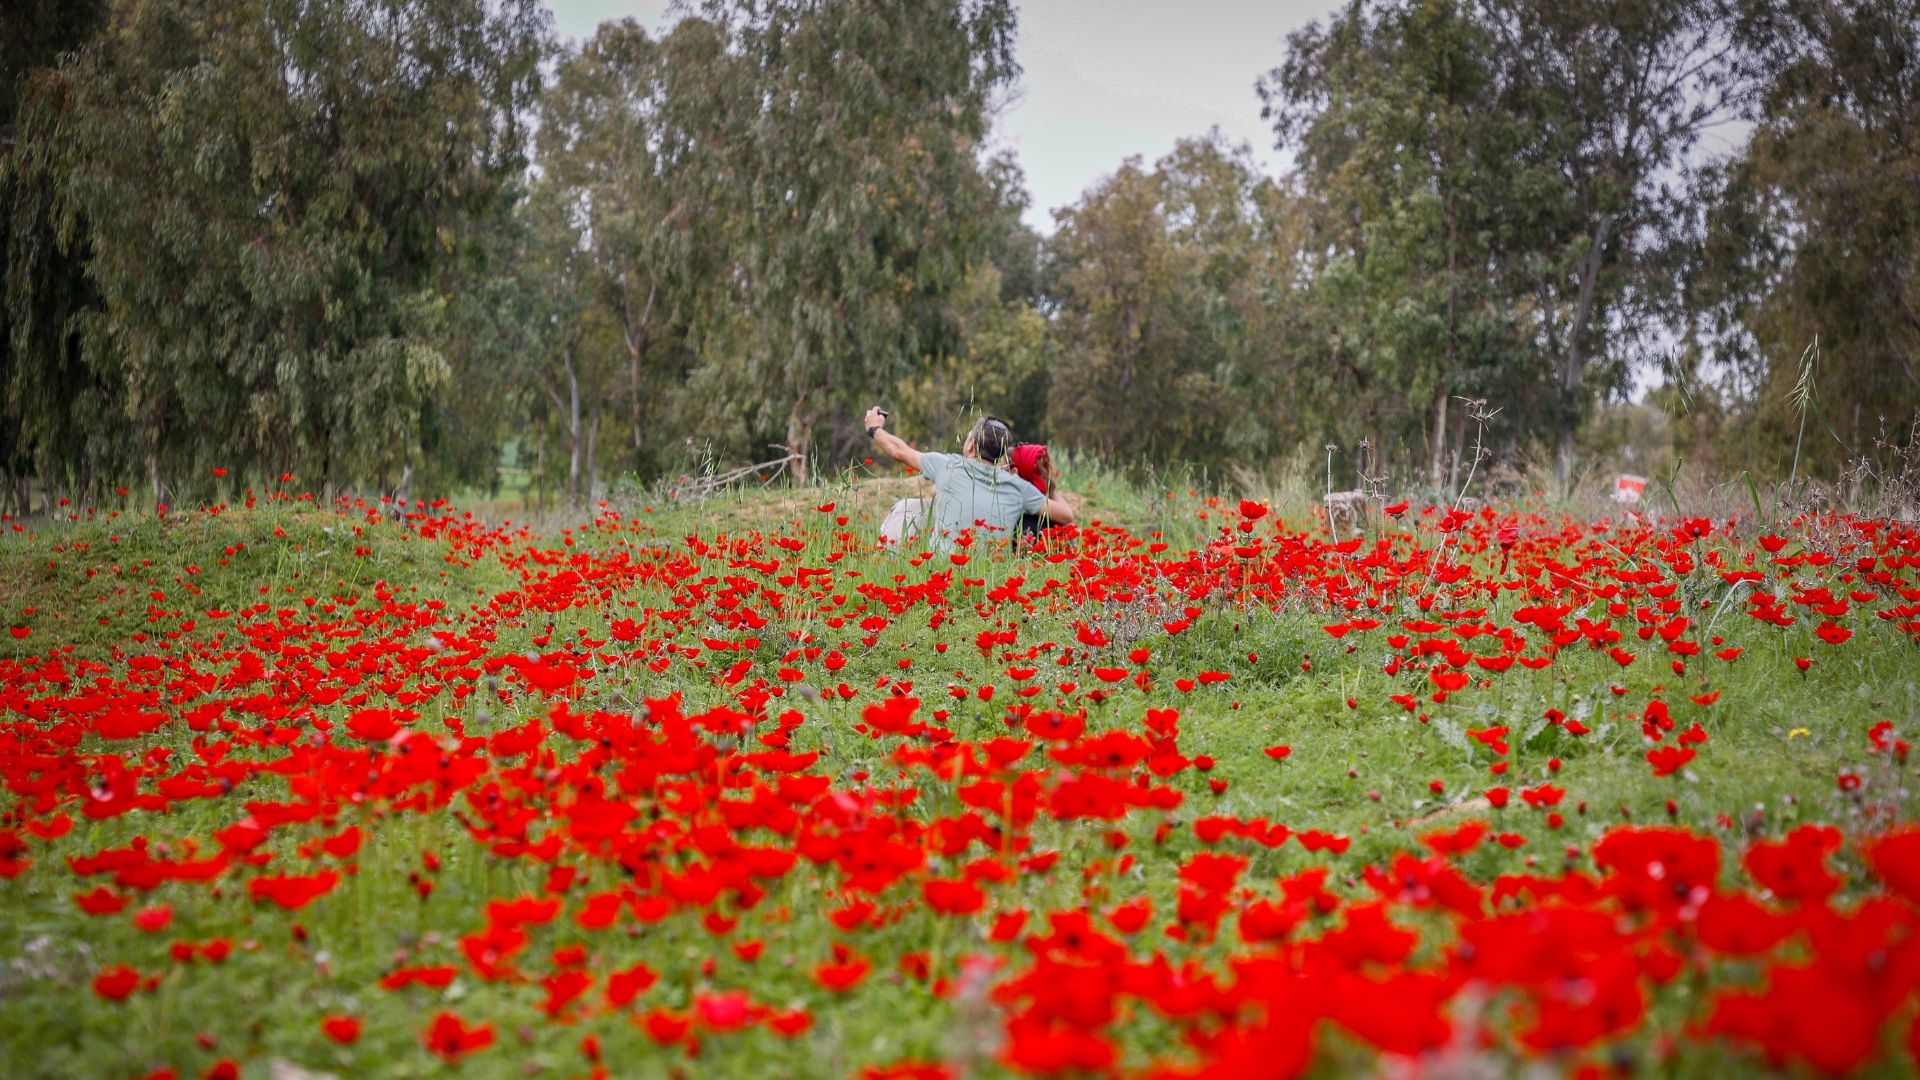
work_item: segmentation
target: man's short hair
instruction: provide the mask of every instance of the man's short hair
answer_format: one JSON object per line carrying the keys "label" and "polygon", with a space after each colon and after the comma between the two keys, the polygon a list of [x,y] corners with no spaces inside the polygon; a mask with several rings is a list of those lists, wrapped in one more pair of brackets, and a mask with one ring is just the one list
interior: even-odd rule
{"label": "man's short hair", "polygon": [[999,417],[986,416],[977,421],[969,435],[969,439],[974,443],[975,451],[980,458],[990,463],[998,463],[1006,454],[1011,444],[1011,433],[1009,424]]}

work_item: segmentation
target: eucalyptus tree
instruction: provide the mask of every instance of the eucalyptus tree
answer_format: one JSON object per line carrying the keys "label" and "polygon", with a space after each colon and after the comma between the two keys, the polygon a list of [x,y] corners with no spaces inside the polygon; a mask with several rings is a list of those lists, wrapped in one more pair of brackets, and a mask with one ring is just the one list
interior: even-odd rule
{"label": "eucalyptus tree", "polygon": [[1477,22],[1487,28],[1502,87],[1499,108],[1536,126],[1541,135],[1519,150],[1521,161],[1559,174],[1552,202],[1534,208],[1545,234],[1534,246],[1527,271],[1536,279],[1528,298],[1539,341],[1557,370],[1559,404],[1554,460],[1563,484],[1571,474],[1576,429],[1596,392],[1623,386],[1633,360],[1654,351],[1674,284],[1657,253],[1687,220],[1688,177],[1700,166],[1700,141],[1707,131],[1736,119],[1754,85],[1741,61],[1734,0],[1476,0]]}
{"label": "eucalyptus tree", "polygon": [[1910,444],[1920,401],[1920,4],[1912,0],[1781,0],[1753,5],[1740,26],[1743,55],[1758,81],[1746,143],[1700,187],[1706,228],[1688,263],[1700,349],[1711,356],[1744,414],[1743,438],[1734,441],[1735,455],[1779,473],[1810,470],[1832,475],[1866,457],[1892,468],[1891,445]]}
{"label": "eucalyptus tree", "polygon": [[604,23],[576,54],[563,58],[540,102],[539,158],[549,197],[560,200],[582,243],[581,283],[616,327],[624,384],[620,391],[630,463],[653,472],[664,442],[683,431],[681,394],[706,328],[727,323],[722,285],[734,238],[726,227],[724,156],[730,148],[728,124],[738,122],[747,103],[739,77],[741,60],[729,52],[721,26],[690,16],[657,41],[630,19]]}
{"label": "eucalyptus tree", "polygon": [[1193,313],[1206,348],[1196,359],[1201,391],[1212,399],[1201,407],[1217,418],[1203,437],[1206,451],[1198,460],[1207,464],[1252,463],[1288,447],[1316,439],[1327,426],[1316,412],[1345,416],[1347,403],[1328,403],[1314,396],[1303,373],[1294,320],[1308,215],[1288,186],[1263,174],[1246,145],[1232,145],[1215,129],[1205,136],[1184,139],[1155,164],[1162,206],[1173,241],[1194,254],[1197,309]]}
{"label": "eucalyptus tree", "polygon": [[1315,221],[1309,245],[1317,255],[1303,280],[1304,325],[1315,327],[1331,398],[1347,396],[1346,414],[1361,423],[1343,433],[1391,446],[1424,440],[1428,484],[1437,489],[1449,478],[1449,449],[1457,460],[1466,431],[1457,398],[1504,396],[1538,378],[1514,304],[1525,285],[1518,272],[1533,213],[1562,199],[1564,186],[1552,169],[1528,169],[1520,154],[1543,129],[1498,107],[1500,71],[1492,37],[1468,5],[1447,0],[1411,0],[1403,3],[1359,4],[1289,37],[1289,58],[1259,86],[1279,139],[1296,151],[1300,181],[1314,199]]}
{"label": "eucalyptus tree", "polygon": [[1012,0],[774,0],[737,6],[709,0],[703,11],[727,34],[738,92],[723,95],[715,186],[727,203],[720,215],[733,239],[726,284],[748,320],[741,374],[757,391],[754,412],[762,428],[784,428],[784,446],[801,457],[801,480],[825,423],[846,429],[853,409],[911,371],[918,359],[950,347],[957,331],[946,301],[984,251],[983,225],[992,194],[977,160],[991,99],[1014,78]]}
{"label": "eucalyptus tree", "polygon": [[1042,309],[1048,302],[1043,281],[1042,238],[1022,220],[1030,201],[1019,165],[1009,154],[996,154],[984,164],[984,177],[994,195],[984,223],[985,251],[948,299],[958,338],[924,357],[893,393],[903,427],[925,441],[923,448],[958,448],[965,431],[981,411],[989,411],[1009,421],[1017,440],[1047,442],[1051,433],[1048,399],[1051,377],[1059,362],[1060,340]]}
{"label": "eucalyptus tree", "polygon": [[1064,440],[1113,460],[1132,461],[1170,457],[1182,439],[1190,405],[1177,391],[1182,372],[1192,363],[1195,299],[1192,293],[1197,254],[1174,243],[1157,178],[1137,157],[1129,159],[1071,206],[1055,211],[1056,231],[1048,244],[1059,331],[1066,346],[1049,392],[1051,420]]}
{"label": "eucalyptus tree", "polygon": [[1448,444],[1449,401],[1485,397],[1526,422],[1506,435],[1550,441],[1562,480],[1570,475],[1576,430],[1597,393],[1619,389],[1671,309],[1673,280],[1657,255],[1687,218],[1683,193],[1704,131],[1735,114],[1744,91],[1728,1],[1710,0],[1385,0],[1359,3],[1289,38],[1290,56],[1260,86],[1278,137],[1299,151],[1303,183],[1328,211],[1329,260],[1315,272],[1315,291],[1348,314],[1331,322],[1354,371],[1429,403],[1429,479],[1437,483]]}
{"label": "eucalyptus tree", "polygon": [[449,299],[439,268],[476,238],[466,225],[510,197],[525,162],[523,120],[536,87],[547,18],[532,0],[153,0],[113,7],[107,29],[70,64],[71,99],[55,139],[59,221],[87,227],[87,276],[101,303],[79,319],[88,364],[122,392],[123,421],[157,498],[164,481],[190,485],[215,465],[258,475],[296,472],[320,480],[378,479],[399,486],[420,459],[419,422],[430,397],[454,375],[435,342]]}
{"label": "eucalyptus tree", "polygon": [[1048,268],[1061,354],[1049,391],[1049,424],[1064,440],[1129,464],[1176,461],[1215,465],[1263,453],[1291,417],[1266,416],[1251,406],[1278,381],[1272,288],[1274,264],[1291,253],[1275,247],[1274,209],[1282,205],[1271,182],[1259,176],[1246,152],[1227,146],[1217,135],[1183,141],[1150,169],[1137,159],[1128,160],[1073,205],[1056,211],[1057,230],[1048,247]]}
{"label": "eucalyptus tree", "polygon": [[51,151],[73,85],[63,66],[70,54],[89,43],[105,20],[105,0],[16,0],[0,8],[0,472],[17,514],[29,511],[31,479],[36,476],[85,498],[96,475],[112,473],[116,460],[111,412],[114,393],[86,365],[74,328],[76,316],[98,304],[85,275],[86,229],[84,221],[69,221],[63,231],[55,219],[55,199],[61,178]]}

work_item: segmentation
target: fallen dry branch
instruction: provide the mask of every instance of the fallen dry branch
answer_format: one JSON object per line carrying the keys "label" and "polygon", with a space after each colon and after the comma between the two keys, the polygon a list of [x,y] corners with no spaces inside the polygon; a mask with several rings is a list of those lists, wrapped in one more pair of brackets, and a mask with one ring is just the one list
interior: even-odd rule
{"label": "fallen dry branch", "polygon": [[799,454],[790,453],[782,457],[770,461],[740,467],[724,472],[695,477],[683,477],[668,491],[671,497],[683,503],[702,500],[750,476],[756,477],[763,487],[781,476],[791,464],[803,460]]}

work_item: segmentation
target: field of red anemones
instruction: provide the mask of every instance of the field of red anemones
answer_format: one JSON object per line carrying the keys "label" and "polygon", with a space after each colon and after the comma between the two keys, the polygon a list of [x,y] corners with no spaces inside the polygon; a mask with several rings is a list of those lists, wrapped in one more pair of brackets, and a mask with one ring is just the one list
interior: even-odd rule
{"label": "field of red anemones", "polygon": [[547,535],[443,507],[262,498],[257,505],[18,527],[5,541],[0,680],[0,1037],[11,1076],[987,1076],[1250,1077],[1433,1070],[1720,1076],[1736,1071],[1910,1074],[1920,1046],[1920,845],[1908,748],[1920,661],[1920,530],[1833,515],[1780,522],[1565,517],[1396,505],[1369,537],[1341,540],[1254,502],[1170,497],[1152,525],[1091,523],[1044,555],[1012,555],[981,543],[953,556],[875,551],[873,514],[825,495],[797,513],[634,510]]}

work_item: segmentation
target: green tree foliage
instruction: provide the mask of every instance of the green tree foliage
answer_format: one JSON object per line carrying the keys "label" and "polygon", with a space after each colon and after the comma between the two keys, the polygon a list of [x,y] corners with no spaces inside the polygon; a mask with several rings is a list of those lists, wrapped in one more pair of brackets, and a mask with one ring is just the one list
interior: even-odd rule
{"label": "green tree foliage", "polygon": [[[704,329],[728,324],[721,285],[731,249],[721,223],[727,129],[746,106],[740,60],[728,52],[721,28],[701,18],[686,18],[661,41],[654,41],[631,20],[605,23],[577,54],[563,59],[541,101],[539,145],[547,198],[557,201],[555,223],[569,226],[582,249],[579,283],[598,313],[617,327],[616,356],[584,356],[582,362],[617,378],[593,392],[594,429],[602,406],[613,408],[621,438],[613,441],[623,466],[649,475],[660,471],[664,449],[685,436],[701,411],[685,393]],[[570,441],[578,444],[582,426],[570,423]]]}
{"label": "green tree foliage", "polygon": [[420,458],[419,419],[452,374],[435,341],[448,299],[437,271],[471,239],[465,225],[506,198],[524,162],[520,117],[533,91],[544,32],[542,12],[525,0],[486,8],[460,0],[258,0],[244,4],[160,0],[115,8],[105,32],[70,65],[72,88],[51,152],[61,172],[59,218],[70,235],[84,221],[90,250],[86,269],[101,306],[80,319],[89,366],[116,389],[134,448],[154,489],[189,484],[218,464],[260,473],[303,472],[316,479],[402,485]]}
{"label": "green tree foliage", "polygon": [[1657,253],[1686,222],[1685,191],[1703,132],[1733,119],[1754,83],[1742,74],[1731,0],[1479,0],[1478,7],[1491,35],[1507,107],[1546,133],[1523,150],[1528,161],[1559,173],[1564,185],[1559,202],[1542,208],[1545,235],[1535,248],[1536,286],[1530,295],[1540,346],[1559,373],[1560,409],[1555,468],[1564,483],[1573,465],[1574,435],[1597,393],[1623,389],[1632,362],[1653,356],[1674,285]]}
{"label": "green tree foliage", "polygon": [[[1702,196],[1708,219],[1703,247],[1691,267],[1698,349],[1712,357],[1750,416],[1734,445],[1738,459],[1780,475],[1794,468],[1832,474],[1863,458],[1882,457],[1882,438],[1904,442],[1920,403],[1920,4],[1907,0],[1788,0],[1759,6],[1742,28],[1742,42],[1766,80],[1752,116],[1756,124],[1743,151],[1710,175]],[[1804,379],[1811,394],[1795,393]]]}
{"label": "green tree foliage", "polygon": [[1059,338],[1039,307],[1047,302],[1041,264],[1041,238],[1021,220],[1029,202],[1020,168],[1009,156],[997,155],[986,162],[985,177],[993,192],[993,207],[982,226],[986,238],[984,260],[974,265],[948,302],[957,333],[948,350],[928,356],[891,393],[904,429],[920,433],[926,449],[958,448],[974,417],[987,412],[1009,421],[1017,441],[1042,442],[1049,440],[1048,413],[1051,373],[1058,362]]}
{"label": "green tree foliage", "polygon": [[1289,418],[1267,418],[1248,406],[1276,362],[1269,318],[1274,265],[1287,254],[1273,243],[1279,192],[1255,171],[1246,152],[1227,147],[1217,135],[1183,142],[1151,170],[1132,158],[1071,207],[1056,212],[1058,230],[1049,245],[1048,260],[1062,351],[1049,392],[1049,423],[1061,440],[1131,464],[1178,460],[1220,465],[1236,453],[1262,450]]}
{"label": "green tree foliage", "polygon": [[[1490,31],[1465,6],[1444,0],[1355,8],[1292,37],[1290,59],[1263,88],[1279,135],[1298,149],[1301,181],[1313,195],[1315,262],[1299,298],[1326,335],[1315,341],[1325,370],[1309,375],[1323,405],[1342,398],[1349,404],[1331,433],[1349,446],[1364,438],[1381,447],[1425,446],[1426,481],[1437,490],[1452,477],[1469,432],[1462,397],[1516,405],[1515,397],[1539,397],[1543,358],[1516,308],[1531,287],[1525,270],[1538,249],[1540,215],[1565,202],[1565,185],[1552,169],[1532,166],[1523,151],[1545,135],[1538,124],[1501,106],[1500,74]],[[1553,414],[1537,409],[1511,411],[1540,424]]]}
{"label": "green tree foliage", "polygon": [[535,221],[523,198],[500,206],[471,224],[472,242],[461,246],[460,258],[448,260],[441,271],[446,302],[434,340],[452,375],[427,399],[420,417],[421,465],[415,476],[424,491],[442,494],[474,488],[498,495],[503,445],[534,447],[527,420],[538,411],[542,395],[529,370],[530,366],[550,354],[561,311],[556,310],[555,282],[541,276],[546,267],[536,250]]}
{"label": "green tree foliage", "polygon": [[984,250],[982,223],[993,196],[976,159],[992,95],[1013,78],[1014,9],[1009,0],[929,0],[905,5],[883,0],[776,0],[735,7],[715,1],[705,9],[728,32],[746,93],[727,96],[749,108],[727,120],[720,172],[737,267],[728,279],[747,320],[743,370],[761,428],[783,425],[785,446],[804,457],[813,453],[822,423],[849,424],[854,402],[908,374],[914,359],[950,350],[955,328],[945,300]]}
{"label": "green tree foliage", "polygon": [[[1018,173],[979,159],[990,97],[1011,78],[1012,8],[999,0],[896,5],[869,0],[709,5],[656,41],[631,22],[607,24],[574,55],[563,58],[540,105],[540,144],[542,229],[568,228],[583,253],[578,265],[586,332],[567,382],[590,376],[583,422],[565,391],[543,393],[562,415],[573,459],[602,410],[611,410],[621,431],[619,465],[648,478],[686,466],[690,457],[766,455],[769,442],[802,454],[798,475],[817,452],[839,457],[853,450],[852,402],[894,393],[929,363],[920,385],[925,395],[946,396],[974,354],[961,345],[964,326],[979,327],[982,340],[1022,321],[967,276],[1004,252],[1013,274],[993,279],[995,288],[1037,294],[1031,239],[1006,209]],[[1034,314],[1022,331],[1029,344],[1045,335]]]}
{"label": "green tree foliage", "polygon": [[[683,6],[661,34],[612,21],[571,52],[552,53],[539,0],[19,0],[0,8],[0,479],[13,507],[139,484],[156,498],[206,495],[214,472],[401,491],[497,487],[502,446],[515,446],[536,487],[583,507],[608,474],[655,478],[798,451],[804,465],[860,457],[859,407],[887,402],[923,445],[951,446],[976,410],[1010,417],[1018,434],[1140,466],[1182,462],[1220,470],[1340,448],[1405,486],[1451,487],[1480,443],[1512,460],[1617,457],[1624,466],[1685,459],[1834,473],[1902,436],[1920,398],[1920,0],[1356,0],[1295,35],[1256,95],[1295,167],[1273,178],[1217,135],[1186,140],[1152,165],[1129,159],[1035,234],[1018,164],[983,151],[996,104],[1015,78],[1013,0],[708,0]],[[1702,135],[1731,116],[1750,124],[1716,161]],[[1658,358],[1666,381],[1628,410],[1624,399]]]}
{"label": "green tree foliage", "polygon": [[1359,4],[1290,38],[1290,59],[1260,86],[1278,136],[1300,152],[1302,180],[1324,214],[1326,262],[1315,271],[1311,304],[1335,336],[1326,346],[1390,444],[1410,419],[1374,402],[1398,394],[1426,406],[1428,481],[1440,486],[1451,445],[1456,457],[1465,433],[1454,399],[1487,399],[1507,415],[1506,441],[1531,440],[1553,430],[1562,478],[1571,466],[1572,434],[1595,393],[1619,387],[1665,287],[1646,254],[1684,218],[1668,191],[1704,128],[1727,111],[1732,90],[1727,25],[1713,4],[1676,0],[1627,3],[1542,0],[1394,0]]}
{"label": "green tree foliage", "polygon": [[121,449],[104,435],[112,431],[110,394],[84,362],[74,324],[79,314],[98,304],[85,272],[86,232],[84,223],[68,220],[64,235],[56,222],[55,201],[61,175],[52,156],[53,134],[73,84],[60,67],[68,55],[88,43],[104,21],[107,6],[100,0],[17,0],[0,9],[0,289],[0,475],[17,513],[26,511],[31,477],[75,493],[85,492],[96,470],[110,469]]}
{"label": "green tree foliage", "polygon": [[985,220],[985,258],[999,273],[1002,299],[1017,300],[1034,307],[1043,306],[1046,292],[1043,263],[1043,238],[1025,223],[1024,217],[1033,203],[1025,185],[1025,174],[1011,153],[994,154],[984,165],[984,178],[992,194]]}
{"label": "green tree foliage", "polygon": [[1008,421],[1018,442],[1048,441],[1050,375],[1059,361],[1059,342],[1044,315],[1023,300],[1004,298],[1008,288],[1002,271],[989,263],[976,266],[949,300],[958,331],[955,350],[929,357],[890,389],[891,407],[922,449],[957,451],[976,416],[994,414]]}

